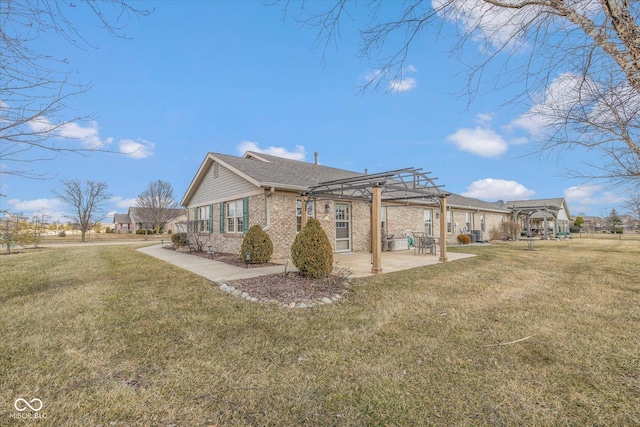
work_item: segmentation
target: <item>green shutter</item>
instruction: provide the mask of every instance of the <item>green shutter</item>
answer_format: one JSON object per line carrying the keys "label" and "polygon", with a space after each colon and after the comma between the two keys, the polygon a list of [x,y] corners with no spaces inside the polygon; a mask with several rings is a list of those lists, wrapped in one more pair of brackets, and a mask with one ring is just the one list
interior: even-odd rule
{"label": "green shutter", "polygon": [[220,214],[220,219],[219,230],[221,234],[224,233],[224,211],[225,207],[224,206],[224,202],[220,202],[219,204]]}
{"label": "green shutter", "polygon": [[198,208],[196,208],[198,207],[194,208],[194,220],[198,220]]}
{"label": "green shutter", "polygon": [[246,197],[243,200],[243,233],[247,232],[249,228],[249,199],[250,198]]}
{"label": "green shutter", "polygon": [[210,234],[213,233],[213,211],[214,205],[212,204],[210,205],[209,214],[209,232]]}

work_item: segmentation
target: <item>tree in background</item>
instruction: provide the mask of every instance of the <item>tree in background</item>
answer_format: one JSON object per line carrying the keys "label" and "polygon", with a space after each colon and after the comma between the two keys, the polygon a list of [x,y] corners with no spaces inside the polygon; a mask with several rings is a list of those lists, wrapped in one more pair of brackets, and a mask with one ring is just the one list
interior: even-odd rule
{"label": "tree in background", "polygon": [[[484,83],[491,83],[486,90],[494,91],[513,84],[523,88],[520,96],[505,102],[511,105],[524,100],[531,108],[517,119],[518,126],[527,129],[538,142],[538,153],[548,156],[578,149],[593,152],[602,159],[600,164],[591,164],[571,173],[580,177],[605,179],[614,184],[640,182],[640,28],[639,24],[640,2],[605,0],[588,2],[555,0],[538,1],[524,0],[445,0],[393,2],[376,1],[359,3],[340,0],[329,2],[294,2],[287,0],[275,0],[271,4],[284,5],[287,14],[294,14],[299,23],[318,28],[318,41],[326,49],[340,37],[343,19],[358,27],[361,37],[359,56],[374,63],[375,70],[363,90],[381,88],[391,92],[404,91],[416,82],[405,74],[413,69],[407,62],[410,49],[429,33],[441,35],[452,25],[457,29],[453,50],[468,66],[466,91],[471,102]],[[353,13],[355,8],[366,8],[366,21],[357,21],[364,14]]]}
{"label": "tree in background", "polygon": [[624,205],[626,212],[637,220],[640,220],[640,186],[635,191],[630,193]]}
{"label": "tree in background", "polygon": [[622,219],[618,214],[615,208],[613,208],[608,216],[605,220],[606,225],[610,229],[612,233],[618,233],[618,232],[622,233],[622,229],[621,227],[624,223]]}
{"label": "tree in background", "polygon": [[582,216],[577,216],[574,221],[574,225],[577,227],[582,228],[583,223],[584,225],[584,220]]}
{"label": "tree in background", "polygon": [[49,230],[51,215],[41,212],[32,216],[29,226],[31,233],[31,239],[34,247],[38,247],[38,246],[42,239],[42,233],[43,233]]}
{"label": "tree in background", "polygon": [[102,182],[87,181],[83,184],[78,180],[62,180],[62,190],[52,192],[74,212],[68,215],[69,219],[77,223],[81,233],[81,241],[85,242],[86,232],[92,229],[96,223],[103,219],[106,215],[104,203],[112,196],[107,190],[107,184]]}
{"label": "tree in background", "polygon": [[28,243],[30,235],[26,222],[26,217],[21,213],[11,212],[6,210],[0,211],[0,242],[3,247],[5,247],[5,253],[10,254],[12,246],[17,245],[25,246]]}
{"label": "tree in background", "polygon": [[[147,15],[151,12],[134,8],[123,0],[66,2],[51,0],[0,1],[0,49],[2,60],[0,74],[0,159],[5,165],[54,159],[59,153],[66,152],[85,154],[105,148],[98,143],[92,146],[81,145],[70,137],[69,126],[75,122],[88,120],[89,116],[67,118],[69,99],[86,91],[89,87],[72,79],[67,59],[56,56],[57,52],[42,52],[40,40],[46,38],[69,43],[80,48],[94,48],[75,26],[73,15],[78,15],[78,9],[88,8],[96,18],[96,23],[116,37],[124,37],[121,31],[132,16]],[[10,174],[33,178],[42,177],[31,170],[13,169],[3,167],[0,174]],[[55,42],[49,42],[49,46],[56,46]]]}
{"label": "tree in background", "polygon": [[147,227],[145,224],[149,224],[155,229],[157,233],[160,233],[162,227],[183,213],[178,204],[174,199],[172,185],[159,179],[150,183],[146,190],[140,193],[137,198],[136,204],[139,209],[138,213],[141,217],[145,230],[145,236]]}

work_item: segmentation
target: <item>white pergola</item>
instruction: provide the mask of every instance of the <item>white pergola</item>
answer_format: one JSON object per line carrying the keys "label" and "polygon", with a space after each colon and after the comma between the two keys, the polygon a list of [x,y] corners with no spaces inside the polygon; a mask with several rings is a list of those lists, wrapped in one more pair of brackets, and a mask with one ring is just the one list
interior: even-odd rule
{"label": "white pergola", "polygon": [[[301,194],[304,198],[303,207],[308,199],[349,200],[365,201],[371,205],[370,225],[371,235],[372,273],[377,274],[382,273],[381,257],[382,249],[381,210],[382,202],[396,202],[416,200],[431,200],[440,206],[440,261],[447,262],[446,229],[446,198],[449,194],[442,191],[434,182],[436,178],[430,178],[428,174],[416,168],[406,168],[373,174],[366,174],[355,177],[322,182]],[[306,209],[302,209],[302,224],[306,223]]]}

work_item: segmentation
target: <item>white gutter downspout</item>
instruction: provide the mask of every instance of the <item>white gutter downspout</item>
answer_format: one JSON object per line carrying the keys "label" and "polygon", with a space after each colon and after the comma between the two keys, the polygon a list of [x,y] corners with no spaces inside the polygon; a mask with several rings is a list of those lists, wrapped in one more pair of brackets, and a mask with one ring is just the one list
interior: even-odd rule
{"label": "white gutter downspout", "polygon": [[271,226],[271,197],[274,193],[276,188],[272,186],[267,194],[265,199],[266,209],[266,226],[262,228],[265,231],[269,230]]}

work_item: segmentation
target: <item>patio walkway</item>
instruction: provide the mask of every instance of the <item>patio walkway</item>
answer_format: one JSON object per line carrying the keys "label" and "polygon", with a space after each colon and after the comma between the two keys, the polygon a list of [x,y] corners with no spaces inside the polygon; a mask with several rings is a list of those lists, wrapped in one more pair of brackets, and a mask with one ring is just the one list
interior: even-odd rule
{"label": "patio walkway", "polygon": [[[284,265],[256,268],[243,268],[208,259],[171,250],[163,249],[161,245],[145,246],[137,250],[141,252],[172,264],[206,278],[214,282],[221,283],[231,280],[281,273],[286,269]],[[440,263],[437,256],[420,254],[414,255],[414,250],[402,250],[404,251],[382,252],[382,263],[383,273],[387,273]],[[336,253],[333,260],[343,267],[348,267],[352,273],[352,277],[363,277],[372,276],[371,269],[371,253]],[[468,254],[452,253],[447,254],[449,262],[474,256]],[[296,271],[291,262],[288,266],[288,271]]]}
{"label": "patio walkway", "polygon": [[[382,252],[381,264],[383,274],[398,271],[429,265],[440,264],[439,255],[437,256],[426,254],[415,254],[413,249],[398,251]],[[333,262],[337,262],[341,267],[348,267],[352,272],[354,277],[363,277],[372,276],[371,270],[372,264],[372,257],[370,253],[335,253]],[[475,256],[476,255],[447,252],[448,262]]]}

